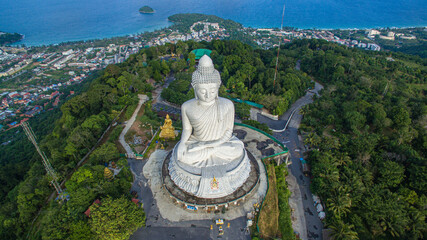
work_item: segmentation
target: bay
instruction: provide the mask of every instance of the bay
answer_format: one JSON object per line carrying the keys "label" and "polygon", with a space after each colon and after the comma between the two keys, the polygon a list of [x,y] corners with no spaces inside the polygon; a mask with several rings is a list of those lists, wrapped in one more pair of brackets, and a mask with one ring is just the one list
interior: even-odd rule
{"label": "bay", "polygon": [[[283,4],[286,5],[284,25],[300,28],[316,28],[321,29],[354,28],[396,27],[427,26],[427,5],[425,0],[375,0],[264,0],[212,0],[208,1],[194,0],[110,0],[106,1],[95,0],[0,0],[0,31],[17,32],[25,35],[25,39],[17,44],[24,44],[28,46],[37,45],[53,44],[68,41],[73,41],[104,38],[140,33],[162,28],[171,25],[166,17],[178,13],[200,13],[216,15],[223,18],[234,20],[248,27],[280,27]],[[156,14],[141,14],[137,10],[145,4],[156,10]]]}

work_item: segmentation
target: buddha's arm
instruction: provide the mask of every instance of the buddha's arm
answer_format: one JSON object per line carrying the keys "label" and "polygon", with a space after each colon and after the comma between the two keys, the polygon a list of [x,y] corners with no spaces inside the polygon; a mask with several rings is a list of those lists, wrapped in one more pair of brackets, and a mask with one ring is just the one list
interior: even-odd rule
{"label": "buddha's arm", "polygon": [[178,158],[178,159],[182,159],[183,155],[185,155],[186,150],[186,143],[190,137],[192,132],[192,128],[187,115],[186,114],[184,106],[182,108],[182,119],[183,129],[180,142],[177,150]]}

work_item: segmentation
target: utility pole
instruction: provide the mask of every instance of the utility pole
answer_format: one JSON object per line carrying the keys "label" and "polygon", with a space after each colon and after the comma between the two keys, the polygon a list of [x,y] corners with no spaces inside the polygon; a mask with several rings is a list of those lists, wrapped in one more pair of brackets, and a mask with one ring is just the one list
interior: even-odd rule
{"label": "utility pole", "polygon": [[43,165],[44,165],[46,171],[51,178],[51,183],[54,187],[58,194],[58,195],[62,193],[63,191],[61,187],[58,183],[57,180],[57,176],[48,159],[44,152],[42,152],[37,143],[35,135],[33,131],[27,122],[24,122],[21,124],[29,140],[32,142],[40,156],[41,156]]}
{"label": "utility pole", "polygon": [[[274,78],[273,84],[273,88],[275,87],[276,75],[277,77],[278,63],[279,54],[281,43],[281,39],[279,36],[279,44],[277,53],[276,62]],[[285,3],[284,5],[282,15],[281,29],[280,30],[282,34],[283,28],[283,24],[285,8]]]}

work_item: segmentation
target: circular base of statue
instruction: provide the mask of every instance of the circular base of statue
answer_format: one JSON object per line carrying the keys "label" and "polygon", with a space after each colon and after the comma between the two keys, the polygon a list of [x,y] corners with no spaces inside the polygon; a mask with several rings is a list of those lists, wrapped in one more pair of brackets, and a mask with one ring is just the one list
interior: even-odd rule
{"label": "circular base of statue", "polygon": [[[245,150],[245,157],[237,163],[234,163],[228,166],[223,165],[208,167],[208,169],[201,168],[199,174],[195,171],[189,172],[187,166],[182,167],[183,164],[173,158],[172,151],[168,154],[163,163],[162,168],[162,178],[165,189],[176,199],[186,203],[197,205],[213,205],[229,203],[242,198],[251,193],[259,181],[260,171],[257,161],[251,153]],[[197,193],[204,193],[201,196]]]}

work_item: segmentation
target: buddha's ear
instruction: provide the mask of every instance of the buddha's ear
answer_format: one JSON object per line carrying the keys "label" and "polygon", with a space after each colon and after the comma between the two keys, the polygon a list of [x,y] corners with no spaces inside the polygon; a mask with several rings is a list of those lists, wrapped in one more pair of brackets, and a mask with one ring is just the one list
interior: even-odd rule
{"label": "buddha's ear", "polygon": [[195,99],[198,100],[199,99],[197,93],[196,88],[194,88]]}

